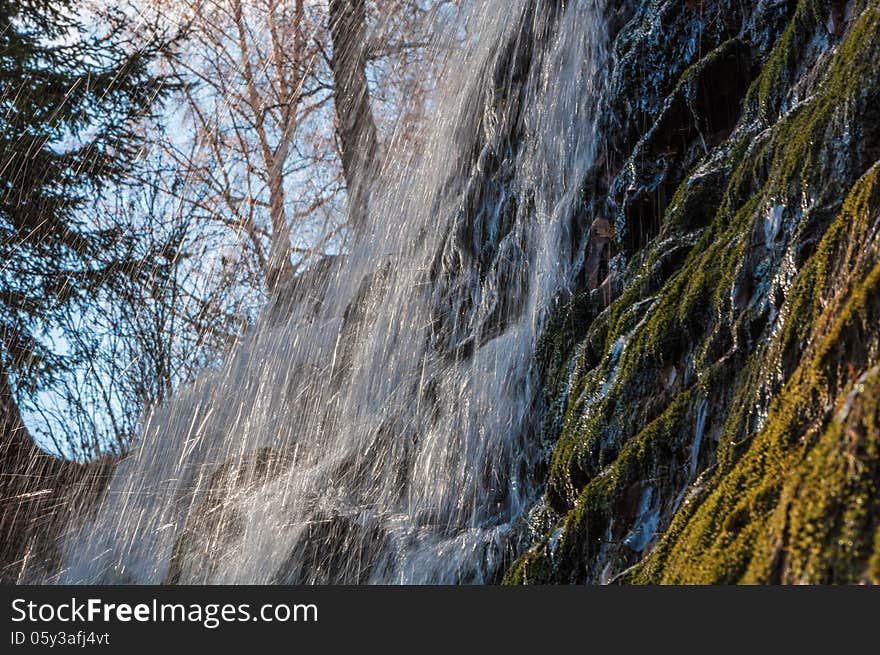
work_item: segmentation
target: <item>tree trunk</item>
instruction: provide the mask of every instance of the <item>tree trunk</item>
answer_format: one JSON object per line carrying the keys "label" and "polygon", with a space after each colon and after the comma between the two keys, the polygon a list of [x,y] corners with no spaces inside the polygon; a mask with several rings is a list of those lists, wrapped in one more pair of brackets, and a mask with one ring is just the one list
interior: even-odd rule
{"label": "tree trunk", "polygon": [[365,0],[329,0],[329,22],[332,41],[331,67],[334,81],[337,119],[337,132],[339,137],[343,170],[347,188],[349,220],[354,233],[362,230],[367,218],[369,194],[369,186],[375,174],[378,161],[378,142],[376,128],[372,112],[366,75]]}
{"label": "tree trunk", "polygon": [[291,252],[290,229],[287,220],[284,201],[283,159],[280,163],[269,162],[269,171],[268,180],[270,195],[270,216],[272,227],[271,242],[266,272],[267,286],[270,292],[280,289],[287,289],[291,283],[294,271],[291,262]]}

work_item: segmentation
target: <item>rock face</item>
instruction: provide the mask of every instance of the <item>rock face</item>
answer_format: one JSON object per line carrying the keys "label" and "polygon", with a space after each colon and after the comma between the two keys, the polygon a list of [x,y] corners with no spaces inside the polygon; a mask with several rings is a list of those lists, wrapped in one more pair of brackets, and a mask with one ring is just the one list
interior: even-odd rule
{"label": "rock face", "polygon": [[[160,448],[127,460],[128,470],[102,512],[81,556],[89,564],[111,552],[110,571],[136,570],[143,580],[176,583],[240,580],[287,583],[497,581],[517,583],[880,583],[880,2],[874,0],[624,0],[607,7],[610,56],[594,57],[607,70],[598,118],[599,148],[571,177],[581,181],[580,195],[565,204],[558,238],[531,241],[534,197],[546,178],[514,194],[527,103],[549,96],[526,84],[565,11],[557,0],[526,2],[522,22],[490,57],[468,109],[456,160],[436,202],[452,212],[451,228],[425,246],[424,259],[407,278],[387,260],[353,281],[337,322],[310,328],[314,346],[299,361],[261,344],[228,370],[246,401],[224,402],[210,424],[222,440],[194,439],[205,451],[165,461]],[[319,318],[330,282],[345,290],[348,255],[327,260],[278,296],[268,320],[282,325],[295,307]],[[196,424],[204,426],[228,387],[193,396],[156,423],[176,447]],[[592,130],[595,90],[592,72],[555,129]],[[564,283],[529,297],[527,266],[536,252],[565,269]],[[161,492],[162,504],[140,508],[135,522],[116,510],[155,479],[176,481]],[[423,281],[431,294],[412,322],[376,321],[382,307],[408,306]],[[545,323],[531,369],[532,321],[521,321],[528,303],[544,307],[554,301],[563,306]],[[290,363],[332,362],[329,368],[306,368],[301,387],[289,382]],[[17,580],[33,540],[18,539],[11,556]],[[433,363],[427,383],[409,374],[412,361]],[[596,14],[566,27],[581,36],[601,21]],[[478,384],[497,361],[507,362],[495,384]],[[520,323],[529,326],[523,337],[502,341]],[[516,421],[496,413],[499,406],[516,409]],[[309,386],[319,370],[327,382]]]}
{"label": "rock face", "polygon": [[601,128],[605,149],[582,188],[585,207],[614,224],[605,288],[593,288],[604,276],[590,269],[581,291],[549,325],[537,352],[543,380],[543,438],[548,445],[546,490],[522,535],[521,554],[504,578],[511,583],[655,582],[672,583],[880,583],[880,178],[880,4],[875,0],[757,0],[745,3],[722,0],[630,0],[609,17],[614,52]]}

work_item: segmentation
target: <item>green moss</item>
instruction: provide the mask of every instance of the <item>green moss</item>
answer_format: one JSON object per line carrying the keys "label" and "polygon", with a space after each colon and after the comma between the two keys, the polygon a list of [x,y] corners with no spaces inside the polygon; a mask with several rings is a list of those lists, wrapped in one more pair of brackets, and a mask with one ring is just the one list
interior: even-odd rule
{"label": "green moss", "polygon": [[[580,345],[581,349],[571,382],[571,390],[558,433],[558,440],[552,456],[548,487],[548,499],[554,508],[564,512],[573,506],[584,484],[606,463],[616,456],[618,441],[608,438],[608,427],[619,410],[620,396],[619,387],[633,384],[633,375],[623,374],[623,385],[617,382],[622,353],[626,353],[628,336],[639,328],[655,296],[697,242],[695,235],[682,227],[691,228],[681,217],[697,208],[704,211],[720,202],[719,181],[727,177],[723,169],[710,176],[681,185],[667,212],[669,226],[631,267],[635,272],[622,283],[624,293],[588,325]],[[564,370],[558,367],[550,375],[554,389],[558,388]],[[551,329],[551,339],[569,344],[568,353],[574,350],[567,337]],[[633,415],[634,424],[640,429],[644,426],[643,418]],[[646,368],[643,377],[648,378],[654,373]],[[557,358],[556,362],[571,362],[563,358]],[[629,428],[620,424],[622,433]]]}
{"label": "green moss", "polygon": [[552,564],[547,552],[547,546],[546,541],[522,555],[507,572],[502,580],[502,584],[509,585],[539,584],[548,582],[554,578],[554,572]]}
{"label": "green moss", "polygon": [[[850,390],[853,375],[876,357],[877,281],[864,246],[874,223],[871,212],[877,207],[877,167],[856,183],[834,221],[833,209],[799,216],[798,230],[824,235],[794,277],[771,337],[750,344],[752,324],[761,320],[746,303],[751,295],[749,262],[768,210],[779,203],[796,209],[808,204],[837,207],[857,173],[853,168],[829,171],[829,156],[847,128],[843,122],[879,92],[874,62],[880,60],[880,8],[866,7],[820,71],[820,80],[809,99],[778,119],[782,99],[807,42],[823,25],[828,3],[803,1],[746,100],[761,108],[760,122],[776,124],[759,133],[745,121],[719,158],[725,184],[713,187],[711,220],[692,216],[704,190],[693,175],[681,185],[666,214],[661,232],[631,263],[623,294],[565,347],[578,361],[567,380],[571,385],[549,471],[547,499],[560,518],[557,549],[551,552],[549,535],[517,563],[507,581],[583,580],[627,487],[657,473],[657,466],[681,456],[692,438],[695,400],[710,395],[709,412],[718,429],[717,468],[689,491],[652,555],[633,568],[625,579],[635,582],[698,582],[769,581],[785,574],[805,579],[851,580],[876,549],[861,538],[873,534],[867,514],[856,505],[823,505],[817,481],[844,429],[827,426],[829,411]],[[842,476],[836,487],[846,499],[867,498],[863,480],[848,487]],[[779,539],[796,528],[804,546],[795,554]],[[832,542],[848,564],[827,566]],[[664,266],[664,257],[673,249],[686,254],[674,267]],[[663,373],[673,367],[681,373],[675,383],[660,384]],[[815,498],[795,485],[794,479],[815,490]],[[775,395],[768,419],[760,409]],[[807,458],[816,443],[827,443],[823,450]],[[804,505],[795,513],[792,497]]]}
{"label": "green moss", "polygon": [[869,561],[867,577],[869,582],[874,585],[880,585],[880,527],[877,528],[874,540],[873,553]]}
{"label": "green moss", "polygon": [[[868,365],[867,339],[878,340],[874,330],[880,319],[880,254],[876,251],[856,257],[851,251],[872,215],[875,221],[880,202],[879,167],[874,168],[857,183],[840,215],[799,277],[801,292],[793,298],[802,304],[810,281],[825,279],[827,286],[812,289],[820,298],[842,280],[859,278],[855,263],[866,270],[861,281],[839,292],[814,321],[811,337],[815,345],[774,403],[766,424],[742,457],[695,512],[678,515],[654,555],[641,569],[642,581],[703,583],[776,581],[785,575],[796,581],[855,581],[870,551],[864,540],[871,532],[869,523],[880,517],[880,507],[870,508],[874,502],[880,440],[876,422],[877,376],[859,382],[860,392],[871,399],[858,415],[857,425],[838,423],[823,428],[830,410],[844,402],[846,393],[853,387],[852,372]],[[854,447],[843,437],[855,429],[866,441]],[[856,457],[863,472],[854,478],[851,468]]]}
{"label": "green moss", "polygon": [[801,0],[798,4],[793,17],[788,26],[778,41],[766,64],[761,78],[748,95],[746,105],[756,113],[756,118],[765,122],[773,121],[778,116],[785,92],[790,88],[794,72],[803,50],[811,37],[822,23],[830,3],[826,0]]}
{"label": "green moss", "polygon": [[787,570],[778,574],[791,581],[813,583],[858,582],[861,578],[865,563],[873,548],[873,528],[880,522],[877,476],[880,472],[880,432],[878,422],[878,401],[880,397],[880,376],[876,372],[857,384],[848,401],[853,404],[844,420],[833,421],[786,482],[784,490],[785,500],[770,519],[775,534],[784,536],[775,543],[767,538],[760,543],[745,581],[763,582],[771,578],[774,549],[785,550]]}
{"label": "green moss", "polygon": [[[555,538],[548,533],[540,544],[522,556],[509,571],[504,581],[509,584],[538,583],[554,579],[578,582],[585,578],[585,563],[591,559],[602,544],[612,518],[619,514],[621,498],[625,491],[645,480],[653,480],[655,485],[665,477],[677,474],[668,466],[687,449],[689,442],[687,426],[693,422],[695,390],[679,395],[663,414],[653,421],[636,437],[627,442],[616,459],[581,491],[573,509],[557,527],[559,531]],[[551,553],[550,540],[556,540],[555,552]],[[621,530],[630,527],[621,525]]]}
{"label": "green moss", "polygon": [[[871,68],[878,53],[877,43],[880,30],[880,13],[871,9],[865,13],[838,51],[820,91],[813,98],[780,122],[765,143],[761,145],[737,168],[712,228],[704,234],[682,272],[665,291],[660,303],[628,354],[624,367],[637,365],[647,352],[662,358],[675,348],[680,334],[699,334],[705,320],[727,313],[736,273],[750,244],[746,238],[754,221],[761,218],[760,210],[769,203],[790,196],[790,186],[809,189],[817,176],[823,174],[822,167],[817,165],[817,152],[828,140],[826,133],[835,123],[835,113],[864,83],[872,74]],[[761,75],[754,86],[759,87],[776,74],[771,68]],[[783,50],[788,47],[784,41],[777,49]]]}

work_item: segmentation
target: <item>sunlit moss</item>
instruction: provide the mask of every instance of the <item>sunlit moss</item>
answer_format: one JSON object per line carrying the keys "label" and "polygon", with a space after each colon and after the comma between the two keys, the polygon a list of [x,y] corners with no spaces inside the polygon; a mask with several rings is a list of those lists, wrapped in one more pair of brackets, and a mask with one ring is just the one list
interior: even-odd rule
{"label": "sunlit moss", "polygon": [[[869,365],[868,340],[874,339],[874,358],[877,346],[876,326],[880,320],[880,252],[874,251],[859,265],[868,269],[861,281],[839,292],[837,302],[828,302],[812,322],[812,335],[817,342],[772,407],[768,421],[744,455],[693,515],[678,516],[652,559],[644,565],[645,581],[713,583],[739,581],[770,581],[779,578],[783,550],[789,575],[796,581],[854,581],[868,554],[867,545],[851,545],[871,537],[865,521],[878,521],[878,512],[870,512],[867,502],[874,503],[880,439],[876,415],[878,395],[877,375],[855,382],[852,373]],[[820,293],[839,282],[826,277],[826,287],[812,285],[831,271],[831,262],[838,262],[838,279],[859,274],[846,268],[848,252],[869,227],[867,217],[880,215],[879,167],[875,167],[855,186],[840,215],[801,274],[799,289]],[[867,400],[856,425],[838,421],[823,429],[827,415],[842,405],[855,385]],[[845,435],[863,434],[857,456]],[[874,468],[872,473],[853,476],[850,466]],[[792,296],[802,304],[806,291]]]}
{"label": "sunlit moss", "polygon": [[[681,185],[666,213],[660,234],[636,257],[620,298],[579,330],[584,337],[566,344],[567,353],[580,352],[581,362],[571,373],[569,394],[549,472],[547,500],[560,517],[559,528],[522,557],[507,575],[508,583],[589,579],[588,569],[625,486],[646,475],[686,447],[692,434],[694,402],[711,388],[715,390],[710,411],[719,428],[714,474],[690,491],[653,553],[621,578],[631,582],[850,581],[877,579],[880,561],[875,503],[877,474],[852,476],[852,466],[876,467],[877,425],[872,380],[862,380],[863,392],[855,392],[856,376],[877,361],[880,317],[880,269],[864,245],[877,218],[878,168],[873,168],[854,185],[834,221],[818,212],[809,227],[823,237],[793,278],[771,339],[737,349],[736,343],[748,337],[747,310],[737,306],[746,261],[769,204],[798,203],[813,190],[842,199],[853,179],[828,169],[824,160],[856,108],[879,96],[876,63],[880,58],[880,9],[856,1],[851,11],[856,18],[828,60],[822,60],[817,84],[808,99],[788,109],[783,104],[805,46],[823,26],[832,2],[803,0],[746,99],[750,110],[721,153],[714,153],[717,169],[731,171],[709,195],[695,183],[695,173]],[[827,422],[849,393],[861,393],[858,412],[843,422]],[[704,197],[713,209],[711,220],[690,221],[687,215]],[[662,257],[676,247],[685,254],[671,274],[661,266]],[[857,447],[856,465],[846,447],[854,431],[874,436]],[[661,373],[673,366],[684,373],[666,388],[660,382]],[[776,395],[766,420],[756,413],[764,394]],[[823,470],[829,471],[828,487],[821,487]]]}

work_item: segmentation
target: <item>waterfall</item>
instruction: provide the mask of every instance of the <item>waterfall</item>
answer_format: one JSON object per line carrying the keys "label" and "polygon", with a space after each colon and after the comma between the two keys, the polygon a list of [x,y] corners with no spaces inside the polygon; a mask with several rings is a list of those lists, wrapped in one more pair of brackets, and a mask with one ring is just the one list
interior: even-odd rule
{"label": "waterfall", "polygon": [[579,269],[585,211],[580,202],[580,186],[594,158],[596,113],[606,55],[602,0],[482,0],[464,18],[465,45],[450,57],[417,152],[392,147],[370,197],[370,229],[343,254],[329,259],[263,315],[253,334],[235,348],[222,366],[146,418],[141,440],[117,469],[96,514],[65,534],[62,581],[104,583],[476,583],[497,581],[515,535],[540,494],[542,451],[537,436],[534,349],[549,309],[570,288]]}

